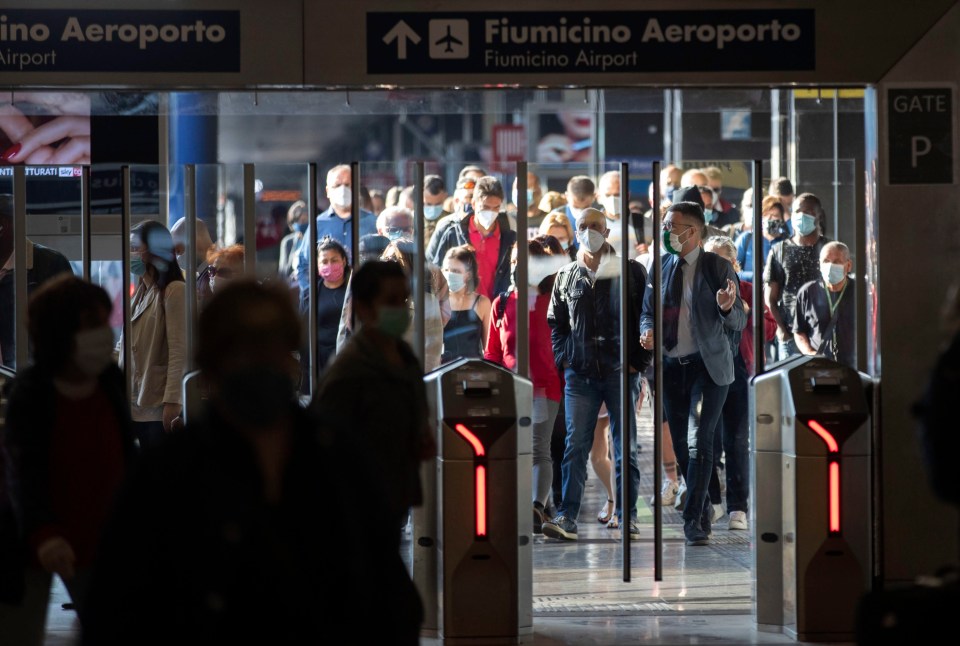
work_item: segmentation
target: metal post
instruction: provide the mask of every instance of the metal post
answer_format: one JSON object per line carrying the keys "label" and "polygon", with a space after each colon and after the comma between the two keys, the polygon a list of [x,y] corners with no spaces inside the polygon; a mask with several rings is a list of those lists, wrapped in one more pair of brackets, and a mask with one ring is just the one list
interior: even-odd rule
{"label": "metal post", "polygon": [[[351,162],[350,166],[351,178],[351,242],[350,247],[352,268],[356,270],[360,264],[359,240],[360,236],[360,162]],[[350,316],[350,329],[354,334],[356,331],[356,312],[355,308],[351,307]]]}
{"label": "metal post", "polygon": [[529,250],[526,243],[527,239],[528,214],[527,193],[527,161],[520,161],[516,163],[517,181],[517,264],[515,278],[517,294],[517,334],[516,343],[517,373],[524,377],[529,377],[529,303],[528,296],[530,288],[528,284],[529,264]]}
{"label": "metal post", "polygon": [[834,239],[839,240],[841,237],[839,227],[839,162],[838,158],[839,154],[839,145],[838,141],[839,133],[838,117],[839,111],[839,107],[838,109],[840,89],[834,89],[833,104],[833,210],[833,222],[834,226],[832,234]]}
{"label": "metal post", "polygon": [[794,90],[788,90],[789,94],[788,119],[789,138],[787,145],[787,158],[788,175],[794,186],[798,186],[801,179],[799,172],[798,160],[799,156],[798,129],[798,118],[796,100],[796,95]]}
{"label": "metal post", "polygon": [[361,198],[360,187],[360,162],[351,162],[350,166],[351,172],[351,191],[352,195],[351,204],[351,257],[354,270],[359,266],[360,210],[360,203]]}
{"label": "metal post", "polygon": [[244,244],[244,273],[248,276],[253,278],[256,274],[256,201],[255,178],[255,164],[243,164],[243,216],[244,232],[243,236]]}
{"label": "metal post", "polygon": [[316,395],[319,382],[319,373],[320,367],[317,363],[318,350],[317,309],[318,287],[317,282],[318,264],[317,213],[317,177],[318,171],[316,163],[308,163],[308,170],[307,209],[309,217],[307,240],[310,244],[307,251],[308,267],[301,269],[309,275],[308,284],[308,312],[307,321],[308,327],[307,334],[308,344],[309,390],[311,397]]}
{"label": "metal post", "polygon": [[426,281],[425,236],[424,194],[425,166],[423,161],[416,161],[414,169],[413,195],[414,199],[414,260],[412,289],[414,302],[414,349],[417,354],[422,366],[426,367],[425,285]]}
{"label": "metal post", "polygon": [[[770,175],[772,179],[782,175],[781,169],[782,155],[781,132],[782,126],[781,122],[782,118],[780,112],[780,90],[775,88],[770,90],[771,114],[771,151],[770,156],[771,162]],[[759,196],[755,189],[754,201],[756,202]]]}
{"label": "metal post", "polygon": [[16,348],[15,353],[16,369],[20,371],[26,368],[29,356],[29,344],[27,324],[28,292],[28,282],[26,257],[28,246],[26,219],[26,167],[17,164],[14,168],[13,198],[14,206],[14,254],[16,318],[15,329],[15,338]]}
{"label": "metal post", "polygon": [[197,265],[196,240],[197,215],[196,210],[196,168],[194,164],[189,164],[184,167],[184,182],[183,193],[186,234],[185,247],[186,267],[182,268],[186,279],[185,283],[186,357],[184,375],[194,371],[194,354],[198,303],[197,298],[197,280],[196,269]]}
{"label": "metal post", "polygon": [[868,368],[867,335],[868,322],[867,317],[867,295],[868,283],[867,278],[868,240],[866,234],[866,172],[862,160],[858,158],[854,161],[855,195],[854,251],[855,255],[856,317],[856,366],[858,370],[865,373]]}
{"label": "metal post", "polygon": [[661,162],[653,162],[653,178],[654,196],[652,208],[652,224],[653,240],[651,244],[652,255],[651,270],[652,276],[649,284],[653,290],[654,328],[654,373],[655,391],[653,399],[654,425],[654,477],[655,581],[663,581],[663,532],[661,496],[662,466],[662,452],[663,404],[662,291],[661,236],[661,220],[659,203],[662,199],[658,180],[661,170]]}
{"label": "metal post", "polygon": [[92,239],[91,216],[90,179],[90,165],[83,165],[81,171],[81,254],[82,276],[84,280],[90,281],[92,276]]}
{"label": "metal post", "polygon": [[754,193],[752,218],[753,222],[753,289],[751,308],[753,317],[754,367],[754,373],[757,377],[765,371],[765,349],[763,283],[762,279],[765,260],[763,256],[763,228],[761,207],[762,203],[762,160],[754,160],[753,164],[752,185]]}
{"label": "metal post", "polygon": [[673,92],[672,117],[673,122],[671,130],[672,142],[672,157],[671,162],[677,164],[681,164],[683,157],[683,126],[682,122],[683,112],[683,100],[682,89],[675,89]]}
{"label": "metal post", "polygon": [[620,177],[620,209],[621,245],[619,293],[620,311],[619,332],[620,342],[621,388],[620,434],[621,452],[620,460],[621,488],[620,492],[621,502],[619,506],[621,510],[621,538],[623,546],[623,582],[631,582],[631,540],[629,526],[632,511],[629,501],[629,450],[632,435],[630,421],[636,413],[632,405],[630,385],[630,347],[633,340],[637,339],[639,331],[630,329],[631,296],[630,239],[628,234],[629,214],[628,201],[629,174],[628,163],[621,163],[619,171]]}
{"label": "metal post", "polygon": [[129,166],[122,166],[122,203],[121,216],[122,270],[123,286],[121,291],[124,315],[123,332],[122,336],[123,342],[122,349],[126,392],[129,401],[132,391],[132,381],[133,375],[131,349],[131,297],[129,287],[130,280],[131,256],[130,244],[132,208],[131,203],[131,172]]}
{"label": "metal post", "polygon": [[[663,92],[663,154],[665,158],[672,158],[672,128],[673,122],[672,118],[673,104],[673,95],[672,90],[666,89]],[[654,177],[654,184],[658,183],[658,177]]]}

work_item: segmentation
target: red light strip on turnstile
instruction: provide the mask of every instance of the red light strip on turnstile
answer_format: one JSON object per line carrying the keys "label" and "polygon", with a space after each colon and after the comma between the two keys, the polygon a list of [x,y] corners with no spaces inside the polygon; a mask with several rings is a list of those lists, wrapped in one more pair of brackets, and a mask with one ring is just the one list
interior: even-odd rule
{"label": "red light strip on turnstile", "polygon": [[838,444],[834,437],[821,425],[817,422],[813,420],[809,420],[807,424],[827,445],[829,453],[838,453],[839,449]]}
{"label": "red light strip on turnstile", "polygon": [[840,533],[840,468],[838,462],[834,461],[829,463],[829,497],[830,503],[829,514],[829,520],[830,532]]}
{"label": "red light strip on turnstile", "polygon": [[839,534],[841,529],[840,498],[840,467],[838,459],[839,455],[839,446],[834,436],[815,420],[808,420],[807,424],[826,444],[829,452],[828,463],[829,529],[830,533]]}
{"label": "red light strip on turnstile", "polygon": [[486,478],[485,467],[482,465],[476,465],[475,470],[475,501],[476,523],[476,535],[485,537],[487,534],[487,529],[486,524],[487,520],[486,507]]}
{"label": "red light strip on turnstile", "polygon": [[477,436],[475,435],[462,424],[455,424],[455,430],[471,444],[477,457],[485,456],[485,450],[483,445]]}
{"label": "red light strip on turnstile", "polygon": [[486,489],[486,470],[484,465],[476,462],[485,457],[485,449],[478,437],[462,424],[456,424],[454,428],[473,448],[475,455],[475,536],[480,537],[487,537],[487,512]]}

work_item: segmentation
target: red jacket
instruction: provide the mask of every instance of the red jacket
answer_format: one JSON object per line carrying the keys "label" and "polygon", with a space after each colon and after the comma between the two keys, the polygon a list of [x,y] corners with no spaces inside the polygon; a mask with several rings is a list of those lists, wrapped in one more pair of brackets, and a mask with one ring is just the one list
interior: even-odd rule
{"label": "red jacket", "polygon": [[[547,323],[547,312],[550,302],[550,294],[537,294],[535,305],[529,314],[530,376],[533,382],[535,397],[545,397],[554,401],[560,401],[562,392],[561,379],[556,367],[551,340],[551,331]],[[510,292],[509,299],[502,309],[504,315],[498,316],[501,309],[500,301],[503,296],[498,296],[493,302],[484,358],[515,371],[517,363],[516,350],[517,316],[517,294],[515,290]]]}

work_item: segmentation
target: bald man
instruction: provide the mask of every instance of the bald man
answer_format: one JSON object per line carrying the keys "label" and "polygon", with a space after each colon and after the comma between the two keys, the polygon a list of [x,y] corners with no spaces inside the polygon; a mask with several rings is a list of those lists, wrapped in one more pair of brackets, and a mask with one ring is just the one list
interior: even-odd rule
{"label": "bald man", "polygon": [[[195,269],[197,297],[198,303],[201,307],[213,296],[210,287],[210,267],[207,261],[207,255],[216,248],[205,222],[197,217],[196,224],[196,265]],[[186,244],[187,240],[186,223],[186,218],[181,217],[171,228],[171,233],[174,243],[174,248],[179,266],[186,272]]]}
{"label": "bald man", "polygon": [[821,355],[856,369],[856,301],[855,282],[848,277],[853,268],[848,245],[834,241],[824,245],[819,256],[820,274],[818,278],[803,285],[797,293],[796,307],[793,325],[793,335],[799,351],[806,355]]}
{"label": "bald man", "polygon": [[[635,416],[631,415],[626,425],[621,418],[620,395],[623,369],[629,370],[630,410],[635,410],[640,389],[639,376],[650,364],[651,356],[639,343],[639,320],[646,283],[646,270],[636,261],[629,261],[631,276],[627,298],[629,310],[628,323],[629,366],[622,366],[620,360],[621,333],[620,326],[620,261],[615,250],[607,241],[609,231],[605,214],[595,208],[585,208],[577,219],[577,236],[580,242],[576,261],[564,266],[557,274],[547,316],[557,368],[565,374],[564,400],[566,429],[566,443],[562,465],[562,498],[556,517],[542,525],[543,535],[571,541],[578,539],[577,521],[583,496],[587,462],[601,405],[605,404],[609,414],[618,492],[625,477],[628,484],[627,508],[623,509],[618,495],[616,514],[607,527],[628,530],[632,538],[639,538],[636,505],[640,478],[637,454]],[[621,473],[621,435],[625,431],[629,438],[628,473]]]}

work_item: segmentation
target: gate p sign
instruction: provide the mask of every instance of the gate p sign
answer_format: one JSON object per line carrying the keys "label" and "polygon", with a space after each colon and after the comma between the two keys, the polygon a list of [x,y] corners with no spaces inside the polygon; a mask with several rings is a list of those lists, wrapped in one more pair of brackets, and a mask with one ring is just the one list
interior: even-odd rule
{"label": "gate p sign", "polygon": [[951,184],[954,180],[953,109],[952,87],[939,88],[930,87],[926,88],[889,88],[887,98],[889,161],[889,184]]}

